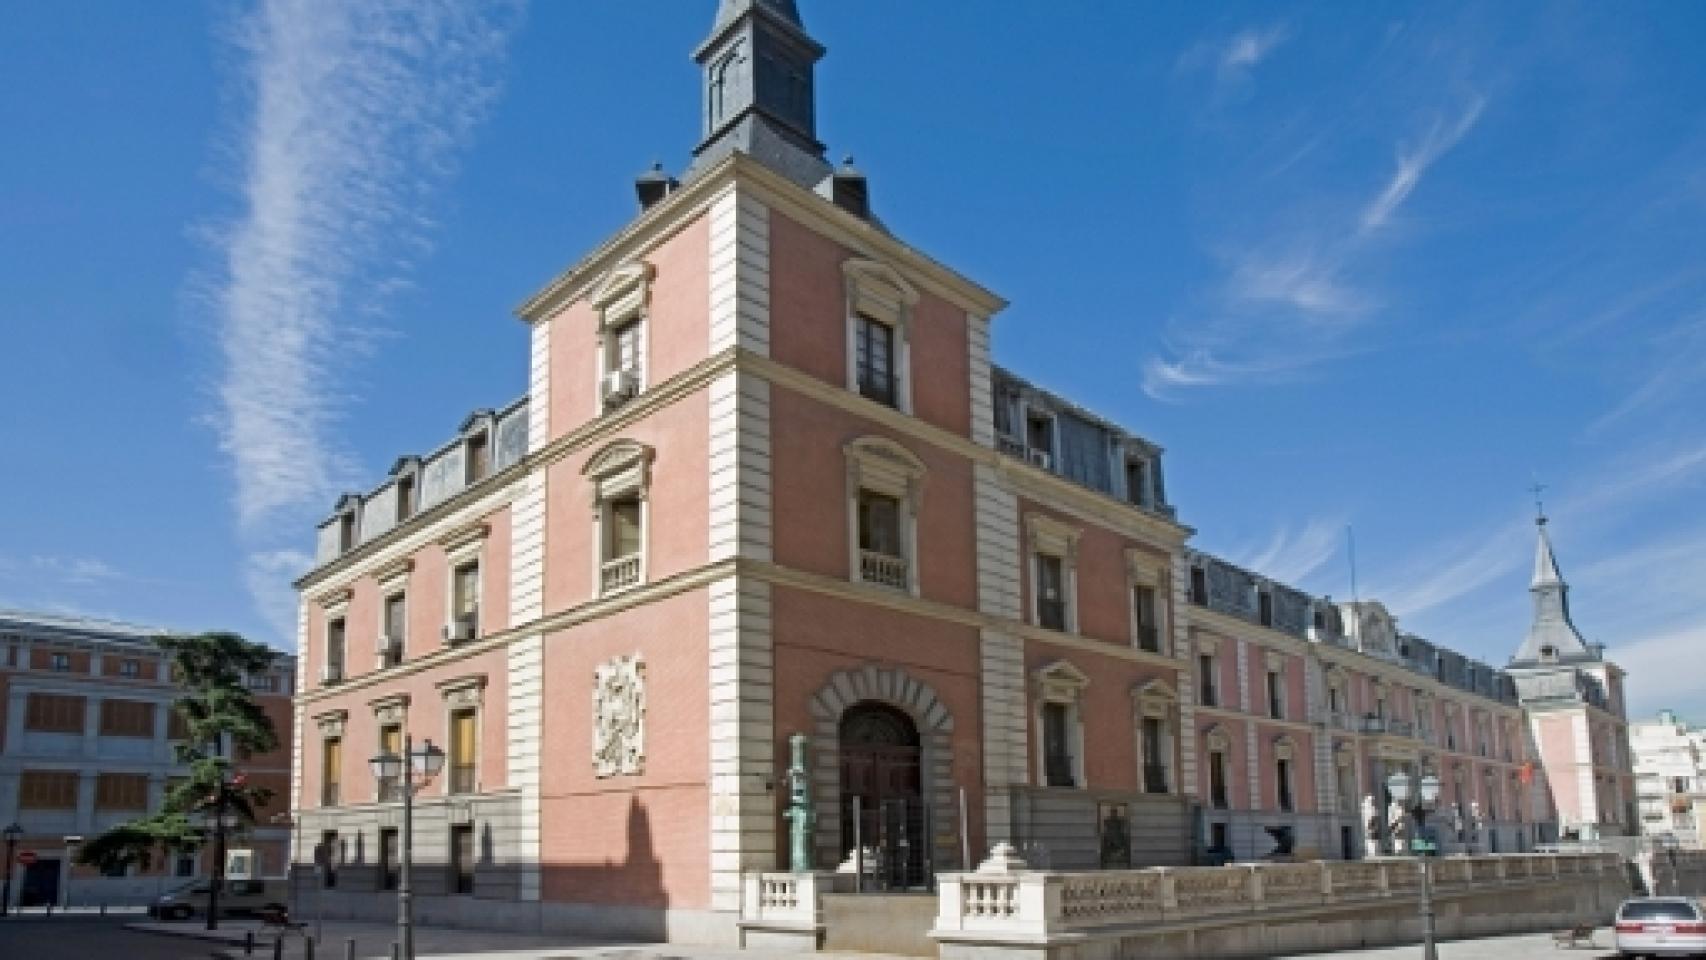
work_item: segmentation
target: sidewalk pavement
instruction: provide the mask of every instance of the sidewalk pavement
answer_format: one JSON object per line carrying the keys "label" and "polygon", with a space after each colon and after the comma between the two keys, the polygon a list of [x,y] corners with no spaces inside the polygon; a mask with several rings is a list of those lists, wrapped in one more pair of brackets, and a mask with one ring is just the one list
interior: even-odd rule
{"label": "sidewalk pavement", "polygon": [[[1542,933],[1440,942],[1437,947],[1440,960],[1615,960],[1617,953],[1612,947],[1613,936],[1610,928],[1602,927],[1595,932],[1592,947],[1560,948],[1550,933]],[[1289,960],[1413,960],[1420,956],[1421,948],[1416,943],[1398,946],[1292,956]]]}
{"label": "sidewalk pavement", "polygon": [[[575,937],[571,935],[543,936],[477,930],[419,926],[415,927],[416,955],[437,960],[689,960],[750,960],[737,950],[653,943],[614,942]],[[206,931],[199,922],[139,922],[125,925],[136,931],[204,940],[227,945],[224,954],[234,960],[242,960],[249,933],[254,935],[254,958],[268,960],[274,957],[274,940],[282,940],[282,960],[307,960],[306,940],[313,928],[279,935],[277,928],[262,929],[256,921],[224,920],[217,931]],[[325,922],[322,939],[315,944],[313,960],[346,960],[349,941],[353,940],[355,960],[390,960],[396,933],[394,924]]]}

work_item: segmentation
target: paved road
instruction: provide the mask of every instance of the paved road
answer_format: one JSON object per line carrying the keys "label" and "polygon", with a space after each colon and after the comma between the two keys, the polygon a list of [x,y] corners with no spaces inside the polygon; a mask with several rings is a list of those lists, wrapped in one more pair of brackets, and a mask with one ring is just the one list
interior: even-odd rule
{"label": "paved road", "polygon": [[48,919],[15,916],[0,919],[0,958],[7,960],[207,960],[214,955],[215,944],[137,932],[124,929],[123,924],[136,919],[132,917],[97,918],[73,916]]}
{"label": "paved road", "polygon": [[[1438,947],[1440,960],[1615,960],[1617,953],[1611,949],[1612,935],[1608,928],[1600,928],[1593,937],[1597,948],[1558,949],[1548,933],[1501,937],[1441,943]],[[1418,960],[1422,949],[1416,945],[1394,947],[1343,951],[1324,954],[1296,955],[1288,960]]]}

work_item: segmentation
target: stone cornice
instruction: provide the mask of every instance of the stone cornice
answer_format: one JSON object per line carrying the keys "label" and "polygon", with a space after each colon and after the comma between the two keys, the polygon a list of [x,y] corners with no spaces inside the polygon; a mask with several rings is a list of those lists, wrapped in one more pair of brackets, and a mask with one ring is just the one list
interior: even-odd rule
{"label": "stone cornice", "polygon": [[533,324],[586,295],[613,268],[646,255],[704,214],[715,200],[737,185],[767,206],[810,226],[851,250],[899,266],[910,279],[977,316],[987,318],[1007,306],[1003,299],[880,229],[766,168],[763,164],[737,153],[684,185],[549,282],[515,309],[518,318]]}

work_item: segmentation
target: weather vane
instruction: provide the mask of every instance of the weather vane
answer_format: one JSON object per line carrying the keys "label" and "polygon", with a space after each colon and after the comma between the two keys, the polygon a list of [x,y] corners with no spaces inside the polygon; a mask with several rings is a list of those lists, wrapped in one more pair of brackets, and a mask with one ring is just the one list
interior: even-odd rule
{"label": "weather vane", "polygon": [[1538,525],[1544,525],[1547,521],[1543,506],[1542,493],[1548,487],[1536,478],[1528,489],[1533,494],[1536,508],[1536,521]]}

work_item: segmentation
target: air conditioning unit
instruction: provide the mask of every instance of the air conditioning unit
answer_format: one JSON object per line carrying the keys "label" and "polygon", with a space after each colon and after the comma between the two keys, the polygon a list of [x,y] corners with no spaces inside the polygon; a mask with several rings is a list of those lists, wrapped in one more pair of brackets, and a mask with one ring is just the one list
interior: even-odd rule
{"label": "air conditioning unit", "polygon": [[603,384],[603,398],[608,403],[619,403],[632,397],[638,392],[639,382],[638,375],[634,370],[622,369],[605,373]]}
{"label": "air conditioning unit", "polygon": [[334,683],[341,682],[344,678],[344,670],[341,664],[326,663],[322,665],[321,678],[322,683]]}
{"label": "air conditioning unit", "polygon": [[401,662],[403,655],[403,640],[399,637],[380,637],[378,652],[381,666],[392,665]]}
{"label": "air conditioning unit", "polygon": [[447,642],[452,643],[474,639],[477,634],[478,614],[477,608],[475,610],[456,616],[451,623],[444,628],[444,637]]}
{"label": "air conditioning unit", "polygon": [[1046,450],[1035,448],[1027,448],[1027,459],[1033,465],[1045,470],[1052,470],[1052,454]]}

